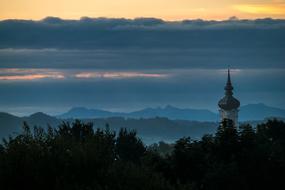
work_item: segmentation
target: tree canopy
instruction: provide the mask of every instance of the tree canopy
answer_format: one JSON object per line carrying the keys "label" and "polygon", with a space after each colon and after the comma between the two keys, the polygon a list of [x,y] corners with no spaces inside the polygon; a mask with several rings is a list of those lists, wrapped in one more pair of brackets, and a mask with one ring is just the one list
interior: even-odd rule
{"label": "tree canopy", "polygon": [[189,137],[183,137],[173,144],[161,142],[146,147],[138,137],[136,131],[122,128],[118,133],[110,130],[108,125],[103,129],[94,129],[92,123],[84,123],[77,120],[71,124],[66,122],[55,128],[50,127],[46,130],[38,127],[31,128],[28,124],[24,122],[22,133],[14,137],[4,139],[0,146],[0,185],[5,189],[21,189],[88,190],[92,189],[117,190],[149,189],[162,190],[172,189],[185,190],[199,190],[272,189],[285,189],[285,123],[277,120],[270,120],[254,128],[248,124],[235,128],[231,120],[222,121],[215,135],[205,135],[199,140],[194,140]]}

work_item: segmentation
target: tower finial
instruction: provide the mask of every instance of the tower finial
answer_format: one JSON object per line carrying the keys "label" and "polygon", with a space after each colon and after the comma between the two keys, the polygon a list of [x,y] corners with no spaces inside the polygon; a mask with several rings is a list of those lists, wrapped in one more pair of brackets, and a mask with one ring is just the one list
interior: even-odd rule
{"label": "tower finial", "polygon": [[228,67],[228,73],[227,84],[231,84],[230,70],[229,65]]}
{"label": "tower finial", "polygon": [[225,94],[229,96],[232,96],[233,94],[232,89],[233,91],[233,87],[231,81],[230,73],[230,69],[228,66],[228,75],[227,82],[225,88]]}

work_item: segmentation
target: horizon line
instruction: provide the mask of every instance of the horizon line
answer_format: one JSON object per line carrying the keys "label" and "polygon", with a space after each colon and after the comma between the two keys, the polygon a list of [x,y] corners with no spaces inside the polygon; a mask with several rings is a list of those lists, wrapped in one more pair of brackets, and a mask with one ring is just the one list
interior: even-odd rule
{"label": "horizon line", "polygon": [[[167,107],[171,107],[176,109],[185,110],[189,110],[187,109],[199,111],[203,110],[205,111],[209,111],[215,114],[219,114],[218,109],[216,110],[210,108],[202,107],[204,108],[198,107],[188,107],[190,106],[183,107],[171,104],[160,104],[162,105],[152,106],[140,107],[127,110],[115,109],[105,107],[94,107],[92,106],[90,107],[82,105],[73,106],[69,106],[65,107],[65,109],[58,112],[49,111],[45,110],[38,110],[22,112],[16,111],[11,111],[13,110],[8,111],[0,110],[0,113],[5,113],[19,117],[27,117],[37,113],[42,113],[51,116],[59,116],[63,114],[65,114],[74,109],[81,108],[89,110],[96,110],[105,111],[113,113],[118,113],[127,114],[140,111],[147,109],[166,109]],[[264,106],[282,110],[285,110],[285,108],[273,105],[268,104],[263,102],[249,102],[245,104],[241,104],[240,108],[241,107],[243,107],[251,105],[262,105]]]}
{"label": "horizon line", "polygon": [[121,19],[135,21],[133,20],[146,19],[155,19],[160,20],[164,22],[176,22],[189,21],[187,20],[194,21],[200,20],[203,21],[214,21],[218,22],[229,21],[248,21],[263,20],[267,19],[274,20],[285,20],[285,18],[266,17],[246,18],[240,18],[234,15],[227,18],[217,19],[209,19],[197,17],[198,18],[188,18],[174,19],[174,20],[157,17],[146,16],[134,17],[117,17],[99,16],[97,17],[83,16],[76,18],[65,18],[57,16],[52,16],[48,15],[39,19],[27,18],[7,18],[1,19],[0,17],[0,22],[5,21],[15,20],[24,21],[35,21],[33,22],[43,21],[50,18],[57,19],[64,21],[80,21],[86,19],[107,19],[105,20],[112,19]]}

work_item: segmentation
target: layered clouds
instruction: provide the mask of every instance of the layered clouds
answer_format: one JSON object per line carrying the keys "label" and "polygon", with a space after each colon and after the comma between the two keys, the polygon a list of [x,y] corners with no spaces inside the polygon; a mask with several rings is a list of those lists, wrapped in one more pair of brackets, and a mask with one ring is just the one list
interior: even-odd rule
{"label": "layered clouds", "polygon": [[238,20],[234,19],[223,21],[185,20],[178,22],[167,22],[159,19],[149,18],[143,18],[131,20],[127,19],[83,18],[80,20],[64,20],[52,17],[49,17],[40,21],[12,20],[0,21],[0,48],[45,48],[78,49],[133,48],[180,48],[207,48],[211,47],[216,48],[222,47],[239,48],[254,48],[268,46],[280,46],[284,47],[284,36],[285,20],[262,19],[254,20]]}
{"label": "layered clouds", "polygon": [[226,76],[226,69],[229,65],[233,70],[233,78],[236,94],[243,104],[261,102],[280,107],[285,107],[284,97],[285,93],[283,82],[285,78],[285,21],[269,19],[247,20],[239,20],[235,18],[224,21],[186,20],[178,22],[167,22],[159,19],[145,18],[132,20],[128,19],[84,18],[80,20],[64,20],[57,18],[50,17],[40,21],[14,20],[0,21],[0,103],[2,111],[8,110],[12,112],[21,113],[46,110],[50,113],[57,113],[73,106],[83,106],[125,111],[150,106],[158,106],[170,104],[182,107],[191,107],[217,109],[216,102],[223,94],[223,88]]}

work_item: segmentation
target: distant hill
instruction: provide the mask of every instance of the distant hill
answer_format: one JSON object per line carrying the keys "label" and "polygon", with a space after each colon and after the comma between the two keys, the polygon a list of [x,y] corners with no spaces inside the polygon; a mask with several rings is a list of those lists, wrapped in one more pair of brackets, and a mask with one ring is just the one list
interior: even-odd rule
{"label": "distant hill", "polygon": [[23,124],[23,122],[27,122],[30,126],[40,126],[44,128],[48,126],[48,125],[53,126],[57,126],[62,121],[56,118],[40,112],[38,113],[33,114],[27,117],[19,117],[6,113],[1,112],[3,113],[0,113],[0,138],[7,137],[10,135],[12,135],[21,131],[21,127]]}
{"label": "distant hill", "polygon": [[119,113],[102,110],[96,109],[90,109],[83,107],[74,107],[67,112],[57,116],[56,117],[63,119],[68,119],[75,118],[79,119],[94,118],[104,118],[117,116],[122,115],[124,115],[124,113]]}
{"label": "distant hill", "polygon": [[[218,114],[205,109],[183,109],[167,105],[169,106],[163,108],[157,107],[159,108],[148,108],[137,111],[127,113],[117,112],[111,112],[103,110],[95,109],[88,109],[83,107],[77,108],[73,108],[67,112],[61,115],[56,117],[63,119],[72,118],[80,118],[78,119],[87,118],[103,118],[114,117],[137,118],[145,118],[162,117],[166,117],[173,120],[180,120],[203,121],[210,121],[215,122],[219,120]],[[241,121],[264,120],[265,118],[276,117],[281,118],[285,118],[285,110],[278,108],[268,106],[260,103],[261,104],[249,104],[241,107],[239,113],[239,120]]]}
{"label": "distant hill", "polygon": [[[207,133],[214,133],[218,124],[213,122],[204,122],[181,120],[171,120],[167,118],[163,118],[159,117],[139,119],[133,118],[126,119],[122,117],[112,117],[108,118],[82,119],[83,122],[91,122],[94,124],[94,128],[105,128],[107,123],[112,130],[118,130],[121,128],[135,129],[138,133],[145,143],[152,143],[157,142],[162,140],[172,142],[181,137],[186,136],[190,136],[195,139],[199,138],[203,135]],[[65,119],[65,120],[50,116],[43,113],[36,113],[31,115],[27,117],[20,117],[14,116],[10,114],[4,113],[0,113],[0,138],[7,137],[12,134],[18,134],[21,130],[21,126],[25,120],[30,126],[40,126],[45,128],[49,125],[53,127],[57,127],[62,121],[73,122],[73,119]]]}
{"label": "distant hill", "polygon": [[177,108],[169,105],[163,108],[149,108],[138,111],[132,112],[126,115],[129,117],[138,118],[152,118],[157,116],[158,117],[166,117],[170,119],[179,120],[183,120],[202,121],[217,121],[218,119],[217,114],[205,109],[185,109]]}
{"label": "distant hill", "polygon": [[216,113],[210,111],[205,109],[183,109],[177,108],[169,105],[163,108],[157,107],[159,108],[148,108],[137,111],[127,113],[117,112],[111,112],[103,110],[93,109],[89,109],[81,107],[73,108],[67,112],[63,114],[56,116],[61,119],[76,118],[80,119],[85,118],[103,118],[114,117],[137,118],[144,118],[165,117],[174,120],[181,120],[204,121],[218,121],[218,117]]}
{"label": "distant hill", "polygon": [[21,118],[7,113],[1,112],[0,113],[0,138],[7,137],[8,135],[12,135],[15,132],[19,132],[19,126],[21,126],[22,122],[23,122]]}
{"label": "distant hill", "polygon": [[[148,108],[138,111],[128,113],[112,112],[101,110],[81,108],[74,108],[67,112],[59,116],[55,117],[39,112],[26,117],[19,117],[6,113],[0,113],[0,138],[20,132],[23,122],[26,121],[31,126],[40,126],[45,128],[49,125],[56,128],[62,121],[74,122],[74,118],[78,118],[85,122],[92,122],[95,128],[104,128],[108,122],[111,129],[117,130],[123,127],[137,130],[140,137],[147,143],[157,142],[161,140],[168,141],[173,141],[184,136],[190,136],[195,139],[199,138],[206,133],[214,133],[218,124],[218,114],[212,112],[207,110],[185,109],[182,109],[171,106],[167,106],[163,108]],[[280,119],[285,118],[285,110],[264,105],[265,104],[251,104],[240,107],[239,117],[241,122],[246,122],[255,125],[263,121],[267,118],[276,117]]]}
{"label": "distant hill", "polygon": [[61,122],[61,120],[56,118],[57,117],[50,116],[46,114],[41,112],[38,112],[33,114],[28,117],[21,117],[22,121],[26,121],[29,125],[34,126],[39,126],[44,127],[49,126],[49,125],[54,127],[55,126],[59,125]]}
{"label": "distant hill", "polygon": [[157,118],[143,118],[139,119],[131,118],[114,117],[110,118],[103,118],[84,120],[85,121],[94,123],[94,128],[104,128],[108,122],[109,127],[116,131],[121,128],[135,129],[138,133],[138,135],[142,138],[145,143],[151,143],[161,141],[167,141],[172,142],[180,138],[185,136],[189,136],[194,139],[197,139],[201,137],[205,134],[213,134],[216,130],[218,123],[212,122],[204,122],[181,120],[171,120],[167,118],[155,117]]}
{"label": "distant hill", "polygon": [[239,113],[239,119],[240,121],[259,120],[263,120],[267,118],[273,118],[271,117],[280,118],[285,118],[285,110],[283,109],[272,107],[266,105],[261,103],[257,104],[249,104],[241,107]]}

